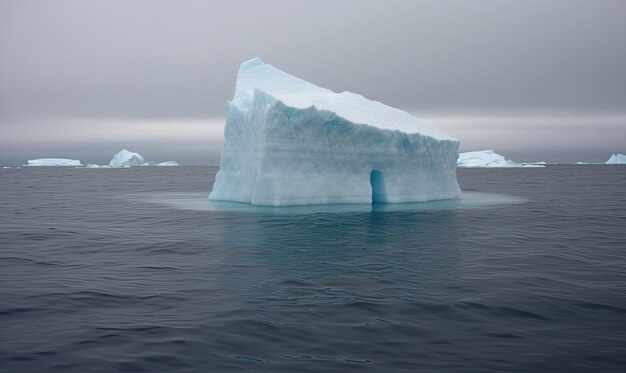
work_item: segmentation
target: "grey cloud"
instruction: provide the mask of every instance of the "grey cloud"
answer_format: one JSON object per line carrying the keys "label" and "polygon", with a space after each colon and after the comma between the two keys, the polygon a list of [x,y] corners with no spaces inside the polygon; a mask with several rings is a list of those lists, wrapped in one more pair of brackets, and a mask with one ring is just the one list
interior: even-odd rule
{"label": "grey cloud", "polygon": [[[237,68],[242,61],[257,56],[293,74],[336,91],[348,90],[412,112],[461,113],[479,112],[483,115],[504,111],[512,116],[552,110],[565,115],[576,114],[622,115],[626,110],[626,22],[622,22],[626,9],[626,1],[446,1],[164,1],[160,0],[110,1],[80,0],[36,1],[11,0],[0,2],[0,133],[22,133],[20,145],[28,148],[27,134],[37,132],[73,131],[71,127],[55,128],[54,124],[69,118],[84,118],[102,126],[116,120],[126,123],[169,120],[196,121],[224,116],[226,102],[232,95]],[[568,151],[599,151],[607,139],[600,137],[591,144],[572,143]],[[16,138],[3,135],[2,148],[16,147]],[[141,133],[143,128],[131,126],[127,133]],[[85,143],[100,141],[85,134]],[[9,156],[7,150],[0,152],[2,159]]]}

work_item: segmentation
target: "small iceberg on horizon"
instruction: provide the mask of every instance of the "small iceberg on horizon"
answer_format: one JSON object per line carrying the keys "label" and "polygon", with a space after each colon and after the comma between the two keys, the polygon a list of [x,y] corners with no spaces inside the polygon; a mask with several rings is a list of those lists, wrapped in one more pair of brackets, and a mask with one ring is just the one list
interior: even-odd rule
{"label": "small iceberg on horizon", "polygon": [[476,151],[460,153],[457,162],[457,167],[476,168],[484,167],[487,168],[516,167],[545,167],[545,162],[521,163],[514,162],[514,161],[505,159],[505,157],[492,150],[483,150],[481,151]]}
{"label": "small iceberg on horizon", "polygon": [[607,164],[626,164],[626,155],[622,154],[614,154],[604,163]]}
{"label": "small iceberg on horizon", "polygon": [[168,161],[159,163],[155,161],[146,161],[139,153],[133,152],[123,149],[113,157],[109,164],[109,167],[118,168],[126,167],[143,166],[179,166],[181,165],[174,161]]}
{"label": "small iceberg on horizon", "polygon": [[174,161],[164,161],[166,162],[161,162],[156,165],[159,166],[165,166],[167,167],[172,166],[179,166],[181,165]]}
{"label": "small iceberg on horizon", "polygon": [[144,159],[140,154],[124,149],[114,155],[112,159],[109,164],[110,167],[121,167],[140,166],[146,163]]}
{"label": "small iceberg on horizon", "polygon": [[539,161],[537,162],[522,162],[522,167],[545,167],[547,164],[547,162],[543,161]]}
{"label": "small iceberg on horizon", "polygon": [[82,166],[80,160],[65,159],[57,158],[44,158],[41,159],[28,160],[27,166]]}

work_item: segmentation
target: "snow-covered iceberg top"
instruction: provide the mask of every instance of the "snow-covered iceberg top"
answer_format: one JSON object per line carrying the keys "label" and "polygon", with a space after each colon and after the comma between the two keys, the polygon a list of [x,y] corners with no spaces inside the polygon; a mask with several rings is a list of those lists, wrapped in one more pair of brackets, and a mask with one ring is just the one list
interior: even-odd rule
{"label": "snow-covered iceberg top", "polygon": [[545,167],[545,162],[526,163],[522,164],[514,162],[515,161],[505,159],[505,157],[492,150],[484,150],[480,151],[476,151],[460,153],[457,162],[457,167]]}
{"label": "snow-covered iceberg top", "polygon": [[622,154],[614,154],[604,163],[609,164],[626,164],[626,155]]}
{"label": "snow-covered iceberg top", "polygon": [[28,166],[82,166],[80,160],[65,159],[55,158],[44,158],[42,159],[28,160]]}
{"label": "snow-covered iceberg top", "polygon": [[159,163],[155,161],[146,161],[139,153],[131,152],[125,149],[123,149],[113,157],[109,164],[109,167],[120,167],[143,166],[180,166],[179,164],[173,161],[168,161]]}
{"label": "snow-covered iceberg top", "polygon": [[242,64],[238,74],[234,98],[229,103],[225,129],[225,141],[220,167],[209,199],[243,202],[259,205],[304,205],[337,203],[412,202],[454,198],[461,194],[456,178],[456,164],[459,142],[429,123],[415,118],[405,112],[348,92],[336,93],[290,75],[256,58]]}
{"label": "snow-covered iceberg top", "polygon": [[306,109],[314,106],[317,111],[326,111],[329,117],[339,117],[347,121],[358,124],[365,124],[379,129],[396,130],[406,133],[415,133],[441,140],[455,140],[433,125],[414,117],[406,112],[366,98],[361,95],[345,91],[340,93],[336,93],[328,89],[322,88],[302,79],[293,76],[269,64],[265,64],[261,59],[256,58],[241,64],[237,79],[235,95],[232,101],[233,105],[242,106],[254,96],[256,90],[261,91],[279,101],[292,109]]}
{"label": "snow-covered iceberg top", "polygon": [[139,166],[145,163],[144,159],[141,155],[137,153],[131,152],[125,149],[123,149],[113,157],[109,164],[110,167],[120,167]]}

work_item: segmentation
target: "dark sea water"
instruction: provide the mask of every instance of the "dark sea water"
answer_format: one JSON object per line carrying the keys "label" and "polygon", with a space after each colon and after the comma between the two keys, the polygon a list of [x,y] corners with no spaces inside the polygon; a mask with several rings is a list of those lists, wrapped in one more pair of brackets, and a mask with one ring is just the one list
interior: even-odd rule
{"label": "dark sea water", "polygon": [[122,169],[41,168],[0,169],[0,371],[5,372],[305,372],[309,371],[434,372],[622,372],[626,371],[626,167],[617,165],[565,165],[522,169],[459,169],[459,180],[465,195],[461,201],[420,205],[323,207],[290,209],[257,209],[244,205],[211,205],[206,199],[216,167],[153,167]]}

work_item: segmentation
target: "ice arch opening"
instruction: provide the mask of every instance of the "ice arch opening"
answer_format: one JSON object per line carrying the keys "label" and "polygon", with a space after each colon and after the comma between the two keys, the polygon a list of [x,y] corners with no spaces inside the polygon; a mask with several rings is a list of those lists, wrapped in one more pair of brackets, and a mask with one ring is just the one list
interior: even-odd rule
{"label": "ice arch opening", "polygon": [[372,193],[372,203],[383,203],[387,202],[387,198],[385,190],[384,178],[381,172],[377,170],[372,170],[370,177],[370,181]]}

